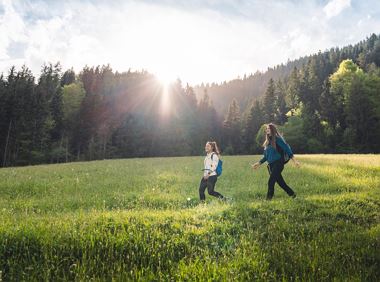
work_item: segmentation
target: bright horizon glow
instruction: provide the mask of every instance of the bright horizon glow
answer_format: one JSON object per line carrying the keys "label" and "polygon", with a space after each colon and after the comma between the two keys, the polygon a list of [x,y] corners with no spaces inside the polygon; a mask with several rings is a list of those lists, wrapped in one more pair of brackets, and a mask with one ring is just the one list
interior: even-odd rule
{"label": "bright horizon glow", "polygon": [[159,71],[156,71],[153,73],[161,85],[165,88],[167,88],[178,79],[178,75],[174,75],[172,72],[165,70],[167,69],[163,69]]}
{"label": "bright horizon glow", "polygon": [[0,71],[6,76],[11,66],[15,65],[18,69],[24,64],[31,69],[34,75],[38,76],[43,64],[61,62],[63,70],[73,67],[77,74],[86,66],[94,66],[108,64],[116,71],[145,70],[158,76],[166,84],[171,80],[179,78],[183,83],[196,84],[228,81],[258,71],[264,71],[270,67],[337,46],[341,47],[356,43],[364,39],[372,33],[378,34],[380,30],[380,2],[376,0],[361,1],[357,0],[321,0],[300,1],[286,0],[282,1],[272,0],[265,1],[251,0],[233,1],[191,0],[143,0],[139,1],[127,0],[104,1],[100,0],[79,1],[74,0],[62,1],[34,0],[0,0]]}
{"label": "bright horizon glow", "polygon": [[169,94],[169,84],[164,84],[163,86],[161,100],[161,115],[165,117],[170,115],[171,105]]}
{"label": "bright horizon glow", "polygon": [[171,109],[171,105],[169,89],[171,85],[175,82],[176,79],[172,72],[171,72],[166,69],[162,69],[161,71],[156,71],[154,74],[162,87],[161,98],[161,115],[165,117],[169,115]]}

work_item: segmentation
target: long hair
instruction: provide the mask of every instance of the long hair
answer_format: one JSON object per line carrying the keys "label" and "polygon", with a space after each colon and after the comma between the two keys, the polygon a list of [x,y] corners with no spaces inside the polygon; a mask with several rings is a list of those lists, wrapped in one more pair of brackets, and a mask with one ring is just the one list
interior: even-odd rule
{"label": "long hair", "polygon": [[213,153],[214,151],[219,157],[220,153],[220,152],[216,142],[212,141],[208,141],[207,143],[211,145],[212,149]]}
{"label": "long hair", "polygon": [[264,149],[265,148],[270,144],[276,149],[276,137],[278,137],[282,138],[282,136],[277,129],[276,125],[272,123],[268,123],[270,124],[267,124],[265,129],[265,131],[268,126],[270,130],[270,135],[268,134],[265,135],[265,140],[263,144]]}

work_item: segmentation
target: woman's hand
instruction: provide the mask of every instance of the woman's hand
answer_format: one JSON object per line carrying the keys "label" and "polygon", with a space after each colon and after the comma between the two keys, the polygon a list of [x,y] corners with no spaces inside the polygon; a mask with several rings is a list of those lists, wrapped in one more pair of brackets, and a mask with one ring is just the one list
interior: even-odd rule
{"label": "woman's hand", "polygon": [[256,169],[262,164],[260,162],[256,162],[255,164],[254,164],[250,166],[254,169]]}
{"label": "woman's hand", "polygon": [[297,167],[299,168],[300,167],[300,163],[294,158],[296,157],[293,157],[292,160],[296,166]]}
{"label": "woman's hand", "polygon": [[202,177],[204,178],[202,179],[207,180],[209,177],[209,175],[207,175]]}

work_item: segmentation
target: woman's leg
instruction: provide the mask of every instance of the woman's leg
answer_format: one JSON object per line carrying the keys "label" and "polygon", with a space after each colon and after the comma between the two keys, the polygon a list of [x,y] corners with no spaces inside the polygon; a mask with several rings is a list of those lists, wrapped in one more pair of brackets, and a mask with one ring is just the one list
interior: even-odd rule
{"label": "woman's leg", "polygon": [[211,195],[218,198],[222,199],[225,197],[219,193],[215,191],[214,191],[216,180],[217,182],[217,177],[216,175],[214,176],[210,176],[207,181],[207,187],[209,195]]}
{"label": "woman's leg", "polygon": [[208,186],[207,184],[207,180],[204,180],[203,177],[202,177],[199,188],[199,192],[200,200],[203,201],[205,200],[205,193],[204,193],[207,186]]}
{"label": "woman's leg", "polygon": [[282,171],[280,162],[278,161],[275,162],[271,164],[270,165],[270,176],[268,180],[268,185],[267,200],[271,200],[273,198],[274,192],[274,187],[277,180]]}
{"label": "woman's leg", "polygon": [[276,180],[276,178],[274,174],[273,169],[272,170],[270,176],[268,180],[268,187],[267,196],[267,200],[271,200],[273,198],[274,192],[274,187]]}
{"label": "woman's leg", "polygon": [[285,190],[286,193],[290,196],[294,196],[295,194],[295,192],[288,186],[283,178],[283,177],[280,172],[277,178],[277,182],[282,189]]}

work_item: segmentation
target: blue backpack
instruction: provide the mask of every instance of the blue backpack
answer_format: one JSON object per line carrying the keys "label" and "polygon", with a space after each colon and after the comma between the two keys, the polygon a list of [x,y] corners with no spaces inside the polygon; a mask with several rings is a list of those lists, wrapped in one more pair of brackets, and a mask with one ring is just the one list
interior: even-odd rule
{"label": "blue backpack", "polygon": [[[222,174],[222,168],[223,162],[220,158],[219,160],[215,171],[218,177],[219,176]],[[213,155],[215,154],[214,152],[211,156],[211,159],[213,159]]]}

